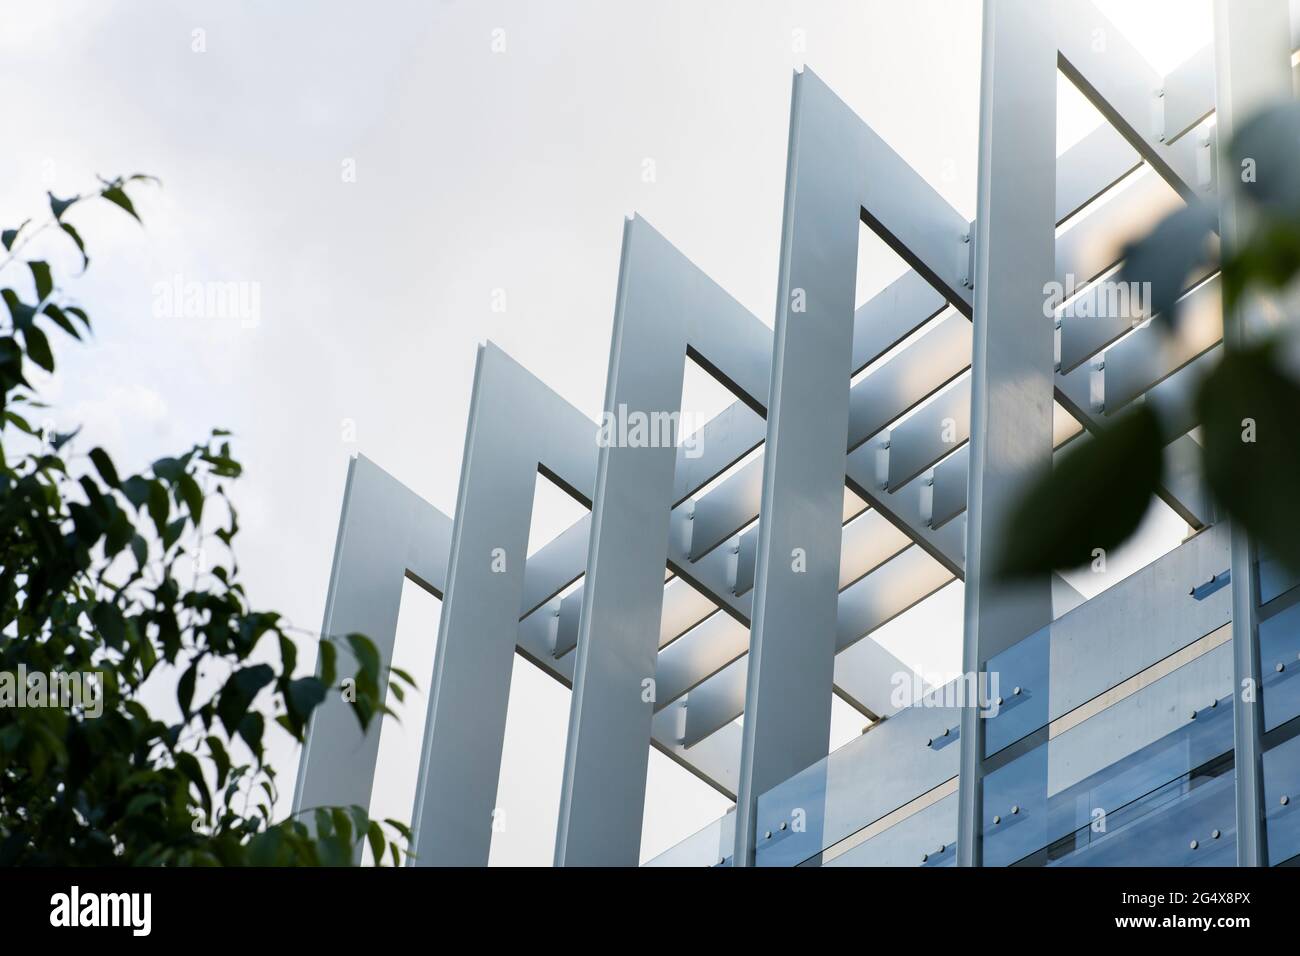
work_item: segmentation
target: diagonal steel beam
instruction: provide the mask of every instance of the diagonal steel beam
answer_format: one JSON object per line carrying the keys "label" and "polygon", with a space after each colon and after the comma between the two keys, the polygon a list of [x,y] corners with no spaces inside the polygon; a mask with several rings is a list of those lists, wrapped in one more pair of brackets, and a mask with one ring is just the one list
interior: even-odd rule
{"label": "diagonal steel beam", "polygon": [[1204,153],[1207,164],[1212,146],[1193,137],[1183,137],[1171,142],[1172,136],[1166,134],[1162,99],[1164,80],[1113,24],[1088,0],[1061,0],[1055,6],[1059,68],[1169,185],[1188,201],[1211,191],[1211,183],[1198,172],[1198,152]]}

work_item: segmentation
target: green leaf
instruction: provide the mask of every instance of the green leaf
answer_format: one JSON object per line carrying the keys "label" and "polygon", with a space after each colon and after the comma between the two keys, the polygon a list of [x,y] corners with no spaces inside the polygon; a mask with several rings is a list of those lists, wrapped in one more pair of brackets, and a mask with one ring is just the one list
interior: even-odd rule
{"label": "green leaf", "polygon": [[1234,251],[1223,265],[1224,310],[1229,312],[1237,307],[1247,289],[1254,287],[1273,290],[1285,287],[1300,270],[1300,224],[1289,220],[1266,222],[1253,232],[1245,244]]}
{"label": "green leaf", "polygon": [[1146,405],[1140,405],[1098,434],[1068,447],[1049,474],[1035,481],[1022,498],[1004,532],[1007,549],[995,563],[997,576],[1006,579],[1022,578],[1079,566],[1095,559],[1095,550],[1108,551],[1123,543],[1138,527],[1158,486],[1162,473],[1163,443],[1159,420]]}
{"label": "green leaf", "polygon": [[335,831],[342,843],[350,846],[353,841],[353,822],[348,813],[342,808],[336,807],[331,810],[331,814]]}
{"label": "green leaf", "polygon": [[1225,171],[1228,179],[1237,181],[1242,193],[1258,204],[1284,216],[1300,215],[1300,169],[1295,160],[1300,151],[1300,103],[1287,99],[1254,114],[1240,128],[1232,140],[1229,149],[1231,168]]}
{"label": "green leaf", "polygon": [[209,735],[206,740],[211,757],[216,765],[217,774],[216,781],[218,788],[223,787],[231,768],[231,761],[224,746],[219,738]]}
{"label": "green leaf", "polygon": [[163,542],[164,550],[168,550],[178,541],[186,523],[186,519],[182,517],[174,520],[168,524],[163,536]]}
{"label": "green leaf", "polygon": [[150,481],[147,505],[149,513],[159,537],[166,537],[168,520],[170,512],[170,504],[165,488],[160,481]]}
{"label": "green leaf", "polygon": [[32,260],[27,263],[33,277],[38,302],[43,301],[53,292],[53,281],[51,271],[47,262],[39,260]]}
{"label": "green leaf", "polygon": [[373,679],[377,679],[381,665],[380,655],[376,646],[367,636],[357,633],[350,633],[345,637],[359,665],[361,673]]}
{"label": "green leaf", "polygon": [[47,372],[53,372],[55,365],[48,340],[42,331],[34,325],[30,325],[22,332],[28,356],[39,366]]}
{"label": "green leaf", "polygon": [[138,568],[143,569],[148,559],[148,545],[144,538],[139,534],[135,534],[132,538],[130,545],[132,553],[137,563]]}
{"label": "green leaf", "polygon": [[1197,400],[1204,439],[1204,471],[1211,490],[1233,520],[1239,521],[1259,544],[1294,571],[1300,571],[1300,504],[1295,495],[1296,477],[1300,472],[1300,387],[1280,367],[1273,347],[1265,345],[1227,354],[1203,382]]}
{"label": "green leaf", "polygon": [[149,499],[151,484],[148,480],[138,475],[133,475],[121,483],[121,489],[128,499],[137,509],[143,507]]}
{"label": "green leaf", "polygon": [[128,817],[141,816],[148,810],[156,806],[161,807],[164,801],[158,794],[151,792],[144,792],[136,795],[129,800],[124,814]]}
{"label": "green leaf", "polygon": [[306,677],[289,682],[286,697],[287,702],[302,721],[306,720],[314,709],[323,701],[326,691],[325,685],[316,677]]}
{"label": "green leaf", "polygon": [[64,308],[67,313],[75,316],[80,319],[86,328],[87,332],[91,332],[91,324],[87,314],[83,309],[73,306],[69,306]]}
{"label": "green leaf", "polygon": [[155,461],[151,467],[155,476],[168,482],[176,482],[184,471],[184,465],[181,460],[173,457],[164,457]]}
{"label": "green leaf", "polygon": [[75,326],[60,307],[55,302],[47,302],[43,307],[42,312],[50,317],[58,326],[75,339],[80,339],[80,335]]}
{"label": "green leaf", "polygon": [[385,849],[385,838],[381,825],[376,821],[370,821],[366,831],[367,837],[376,866],[382,865]]}
{"label": "green leaf", "polygon": [[56,451],[61,449],[81,432],[81,426],[79,426],[72,431],[63,433],[57,432],[53,433],[50,439],[51,448]]}
{"label": "green leaf", "polygon": [[232,673],[223,686],[217,704],[217,715],[230,734],[238,730],[255,696],[260,690],[274,679],[274,670],[267,664],[263,663],[242,668]]}
{"label": "green leaf", "polygon": [[89,456],[103,481],[111,488],[120,488],[120,480],[110,457],[102,448],[96,447],[90,451]]}
{"label": "green leaf", "polygon": [[385,818],[384,823],[395,830],[405,839],[409,841],[412,835],[412,831],[408,825],[394,818]]}
{"label": "green leaf", "polygon": [[1210,261],[1210,238],[1217,224],[1217,215],[1214,209],[1196,200],[1166,216],[1147,236],[1127,245],[1123,252],[1124,261],[1119,274],[1120,283],[1136,283],[1143,291],[1148,317],[1158,315],[1171,326],[1176,318],[1176,304],[1190,275],[1199,267]]}
{"label": "green leaf", "polygon": [[183,715],[187,718],[191,715],[193,699],[200,664],[203,656],[198,656],[189,666],[182,675],[177,684],[177,699]]}
{"label": "green leaf", "polygon": [[200,527],[204,502],[203,495],[197,483],[189,473],[182,473],[179,477],[177,482],[179,490],[188,509],[195,528]]}
{"label": "green leaf", "polygon": [[337,679],[337,648],[331,640],[323,638],[320,642],[320,675],[322,683],[327,687],[334,687]]}
{"label": "green leaf", "polygon": [[206,815],[210,817],[212,809],[212,798],[200,764],[194,754],[187,751],[177,751],[175,757],[177,766],[199,793]]}
{"label": "green leaf", "polygon": [[30,327],[36,314],[35,308],[22,302],[12,289],[6,288],[0,291],[0,297],[5,301],[16,329],[23,330]]}
{"label": "green leaf", "polygon": [[13,245],[17,237],[21,232],[31,221],[30,219],[24,220],[17,228],[4,230],[0,234],[0,243],[2,243],[6,251],[12,250]]}
{"label": "green leaf", "polygon": [[255,711],[249,711],[240,721],[238,727],[238,734],[245,742],[257,757],[260,763],[262,752],[262,741],[264,733],[265,723],[263,716]]}
{"label": "green leaf", "polygon": [[61,229],[73,240],[77,247],[83,258],[82,268],[83,272],[88,266],[89,261],[82,238],[77,231],[71,224],[60,222]]}
{"label": "green leaf", "polygon": [[104,640],[111,647],[121,647],[126,634],[126,626],[125,619],[119,607],[112,603],[101,601],[95,605],[91,616]]}
{"label": "green leaf", "polygon": [[60,220],[64,212],[71,206],[83,198],[79,196],[74,196],[70,199],[62,200],[55,197],[52,192],[47,192],[50,208],[56,220]]}
{"label": "green leaf", "polygon": [[139,222],[140,218],[135,210],[132,202],[123,189],[118,185],[110,185],[100,191],[101,196],[119,207],[125,211]]}

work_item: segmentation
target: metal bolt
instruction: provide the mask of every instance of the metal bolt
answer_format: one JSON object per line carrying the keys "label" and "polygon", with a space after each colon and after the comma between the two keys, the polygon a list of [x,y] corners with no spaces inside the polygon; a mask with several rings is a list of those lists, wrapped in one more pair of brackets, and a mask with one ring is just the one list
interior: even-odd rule
{"label": "metal bolt", "polygon": [[1209,706],[1211,708],[1216,708],[1218,703],[1217,699],[1210,701]]}
{"label": "metal bolt", "polygon": [[1285,806],[1289,804],[1289,796],[1283,795],[1281,798],[1281,805]]}
{"label": "metal bolt", "polygon": [[1013,805],[1010,812],[1014,815],[1018,814],[1020,811],[1019,805]]}
{"label": "metal bolt", "polygon": [[945,728],[943,731],[942,736],[946,737],[950,735],[950,728]]}
{"label": "metal bolt", "polygon": [[995,825],[1000,824],[1001,820],[1001,815],[994,815],[993,822]]}
{"label": "metal bolt", "polygon": [[1195,719],[1197,716],[1197,712],[1194,708],[1190,713],[1190,719]]}
{"label": "metal bolt", "polygon": [[1023,689],[1019,686],[1015,686],[1013,689],[1013,696],[1019,696]]}
{"label": "metal bolt", "polygon": [[772,833],[770,830],[765,832],[765,839],[771,839],[772,837]]}
{"label": "metal bolt", "polygon": [[1194,850],[1198,849],[1199,844],[1197,840],[1193,839],[1190,843],[1190,849]]}
{"label": "metal bolt", "polygon": [[996,699],[996,703],[999,707],[1003,705],[1004,701],[1004,699],[1000,696]]}
{"label": "metal bolt", "polygon": [[1212,838],[1218,840],[1221,835],[1221,831],[1217,829],[1212,831]]}
{"label": "metal bolt", "polygon": [[926,746],[928,747],[932,747],[933,743],[933,739],[931,738],[927,738],[926,742]]}
{"label": "metal bolt", "polygon": [[1280,673],[1285,671],[1285,664],[1281,662],[1278,662],[1275,667],[1276,672]]}
{"label": "metal bolt", "polygon": [[928,855],[928,854],[923,853],[921,860],[923,863],[928,861],[929,856]]}
{"label": "metal bolt", "polygon": [[787,822],[784,821],[780,824],[779,829],[783,831],[786,830],[788,825]]}

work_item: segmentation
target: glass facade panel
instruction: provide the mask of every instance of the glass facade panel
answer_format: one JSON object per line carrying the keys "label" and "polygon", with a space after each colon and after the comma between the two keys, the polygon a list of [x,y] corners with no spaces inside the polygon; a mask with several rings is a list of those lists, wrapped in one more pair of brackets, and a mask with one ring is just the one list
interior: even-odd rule
{"label": "glass facade panel", "polygon": [[1273,865],[1290,861],[1300,855],[1300,737],[1294,737],[1265,752],[1263,758],[1265,785],[1265,813],[1268,860]]}
{"label": "glass facade panel", "polygon": [[735,809],[728,811],[725,815],[680,843],[644,864],[648,866],[681,867],[710,867],[731,864],[735,840]]}
{"label": "glass facade panel", "polygon": [[1045,627],[990,660],[986,667],[990,683],[990,695],[997,706],[985,722],[985,755],[990,756],[1049,723],[1050,628]]}
{"label": "glass facade panel", "polygon": [[883,721],[813,765],[758,798],[756,863],[761,866],[796,866],[819,857],[822,852],[956,776],[959,763],[959,708],[942,704],[954,698],[951,685]]}
{"label": "glass facade panel", "polygon": [[1259,631],[1265,730],[1271,730],[1300,713],[1300,602],[1261,621]]}
{"label": "glass facade panel", "polygon": [[949,795],[838,855],[828,857],[822,864],[829,866],[918,866],[935,867],[956,865],[955,843],[957,826],[957,797],[955,793]]}
{"label": "glass facade panel", "polygon": [[1262,554],[1258,563],[1260,595],[1261,604],[1266,604],[1300,583],[1300,578],[1277,560]]}
{"label": "glass facade panel", "polygon": [[1181,849],[1213,847],[1194,859],[1199,862],[1233,842],[1232,769],[1231,645],[1222,644],[987,774],[984,781],[984,860],[986,865],[1053,864],[1080,853],[1079,862],[1179,865],[1187,862]]}

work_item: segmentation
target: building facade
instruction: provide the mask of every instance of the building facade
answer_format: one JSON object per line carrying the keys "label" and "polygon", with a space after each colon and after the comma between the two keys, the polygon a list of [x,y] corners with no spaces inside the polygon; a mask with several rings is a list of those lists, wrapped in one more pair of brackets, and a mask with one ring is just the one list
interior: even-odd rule
{"label": "building facade", "polygon": [[[573,689],[555,859],[557,865],[637,865],[650,745],[736,801],[734,811],[652,862],[665,865],[1270,865],[1300,855],[1300,680],[1300,595],[1294,579],[1218,515],[1197,471],[1192,419],[1167,444],[1160,497],[1188,526],[1181,545],[1088,601],[1057,577],[1008,588],[990,570],[1027,477],[1140,401],[1176,411],[1227,344],[1214,268],[1190,278],[1184,293],[1202,316],[1169,348],[1128,297],[1098,294],[1121,261],[1112,237],[1176,197],[1232,207],[1217,154],[1233,123],[1272,98],[1290,96],[1300,21],[1284,0],[1220,2],[1213,45],[1161,77],[1087,0],[985,0],[977,219],[968,222],[808,68],[794,76],[775,330],[748,312],[640,216],[625,223],[604,419],[594,423],[490,342],[479,350],[455,517],[443,514],[363,457],[351,462],[327,600],[325,634],[368,633],[390,660],[404,578],[443,600],[414,818],[414,861],[428,865],[486,865],[515,653]],[[331,698],[315,712],[300,770],[294,806],[369,804],[378,751],[378,723],[364,736],[342,702]],[[872,632],[957,578],[966,584],[962,677],[933,688],[872,639]],[[526,554],[534,485],[539,470],[591,511],[530,557]],[[910,268],[875,298],[854,307],[859,224],[866,223]],[[1108,122],[1058,157],[1056,146],[1056,71],[1080,88]],[[732,406],[691,433],[680,414],[686,360],[700,364],[735,395]],[[871,725],[860,737],[828,754],[832,693],[856,708]]]}

